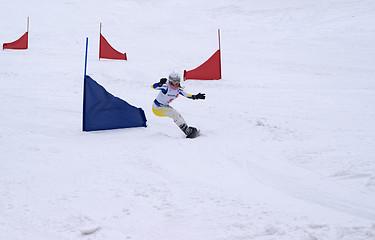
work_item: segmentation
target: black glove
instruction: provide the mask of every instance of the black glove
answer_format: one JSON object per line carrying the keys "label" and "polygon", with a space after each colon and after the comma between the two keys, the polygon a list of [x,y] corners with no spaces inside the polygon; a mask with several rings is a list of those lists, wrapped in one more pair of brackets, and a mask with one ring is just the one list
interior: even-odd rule
{"label": "black glove", "polygon": [[192,96],[193,101],[194,100],[199,99],[205,99],[205,94],[204,93],[202,94],[203,93],[199,93],[197,94]]}
{"label": "black glove", "polygon": [[160,87],[167,82],[167,79],[165,78],[161,78],[158,84],[159,88]]}

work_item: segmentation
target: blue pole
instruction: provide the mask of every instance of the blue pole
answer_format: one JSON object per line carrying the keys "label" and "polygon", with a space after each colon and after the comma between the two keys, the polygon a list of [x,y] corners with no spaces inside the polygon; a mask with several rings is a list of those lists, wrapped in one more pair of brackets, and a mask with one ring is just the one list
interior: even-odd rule
{"label": "blue pole", "polygon": [[88,36],[86,39],[86,46],[85,61],[84,75],[84,79],[86,77],[87,63],[87,59],[88,45]]}
{"label": "blue pole", "polygon": [[85,114],[86,110],[86,93],[85,89],[86,85],[86,76],[87,64],[87,60],[88,44],[88,36],[86,39],[86,45],[85,62],[84,75],[84,79],[83,96],[83,113],[82,130],[84,131],[86,130],[85,121],[86,123],[86,118]]}

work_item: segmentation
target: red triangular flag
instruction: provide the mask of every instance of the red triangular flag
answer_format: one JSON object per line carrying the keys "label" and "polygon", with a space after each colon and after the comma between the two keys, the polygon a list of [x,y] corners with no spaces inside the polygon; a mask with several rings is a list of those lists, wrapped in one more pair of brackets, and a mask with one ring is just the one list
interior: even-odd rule
{"label": "red triangular flag", "polygon": [[103,36],[104,35],[100,34],[100,42],[99,55],[99,59],[101,58],[110,59],[127,60],[127,58],[126,53],[121,53],[114,49]]}
{"label": "red triangular flag", "polygon": [[220,50],[217,50],[208,60],[198,67],[192,70],[188,71],[184,70],[184,80],[192,79],[207,80],[216,80],[221,79],[221,63]]}
{"label": "red triangular flag", "polygon": [[3,49],[27,49],[28,47],[28,32],[27,32],[23,35],[17,40],[13,42],[7,43],[3,43]]}

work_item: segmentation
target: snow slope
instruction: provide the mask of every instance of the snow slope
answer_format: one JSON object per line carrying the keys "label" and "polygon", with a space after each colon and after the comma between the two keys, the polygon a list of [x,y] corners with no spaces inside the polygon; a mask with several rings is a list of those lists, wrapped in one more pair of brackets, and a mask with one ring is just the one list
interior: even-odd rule
{"label": "snow slope", "polygon": [[[320,240],[325,239],[366,240],[375,239],[375,110],[373,105],[375,98],[374,34],[375,2],[370,0],[357,1],[345,0],[278,0],[140,1],[85,1],[38,1],[5,2],[0,11],[0,42],[12,42],[26,31],[26,16],[30,17],[29,49],[25,51],[0,51],[0,239],[57,240],[85,239],[89,240],[135,239],[222,240],[226,239],[289,240]],[[180,97],[173,104],[188,123],[201,129],[204,135],[194,140],[186,139],[171,119],[155,117],[150,109],[157,92],[149,87],[173,70],[194,69],[217,50],[217,28],[221,31],[223,79],[219,81],[187,81],[183,83],[187,91],[192,93],[205,92],[207,97],[205,101],[193,101]],[[81,131],[84,54],[86,36],[89,40],[88,74],[113,94],[144,110],[149,127],[85,133]],[[102,33],[117,50],[127,53],[128,61],[98,60],[99,22],[103,23]]]}

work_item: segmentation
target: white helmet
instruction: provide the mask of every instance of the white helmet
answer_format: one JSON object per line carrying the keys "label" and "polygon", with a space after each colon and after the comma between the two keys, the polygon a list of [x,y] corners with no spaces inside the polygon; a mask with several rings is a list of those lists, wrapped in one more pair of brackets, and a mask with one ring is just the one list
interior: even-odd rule
{"label": "white helmet", "polygon": [[175,83],[180,83],[181,78],[179,74],[175,72],[171,72],[169,75],[169,81]]}
{"label": "white helmet", "polygon": [[180,87],[180,84],[181,78],[179,74],[175,72],[171,72],[169,75],[169,81],[170,85],[174,88],[176,88]]}

